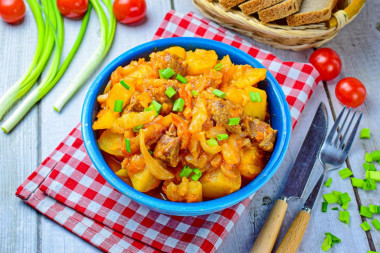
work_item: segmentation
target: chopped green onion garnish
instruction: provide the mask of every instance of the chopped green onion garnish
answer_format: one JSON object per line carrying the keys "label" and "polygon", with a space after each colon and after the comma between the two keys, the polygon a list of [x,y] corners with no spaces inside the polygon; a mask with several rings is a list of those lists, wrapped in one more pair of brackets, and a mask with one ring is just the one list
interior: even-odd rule
{"label": "chopped green onion garnish", "polygon": [[371,227],[367,221],[364,222],[360,225],[363,230],[366,231],[370,230],[371,228]]}
{"label": "chopped green onion garnish", "polygon": [[180,173],[180,177],[187,177],[191,174],[193,170],[188,166],[187,165],[185,166],[184,167]]}
{"label": "chopped green onion garnish", "polygon": [[185,84],[187,84],[187,79],[181,75],[179,74],[177,74],[176,79],[181,82]]}
{"label": "chopped green onion garnish", "polygon": [[326,236],[321,247],[321,248],[323,251],[327,251],[334,246],[334,244],[342,242],[341,241],[341,239],[337,237],[332,234],[327,232],[325,235]]}
{"label": "chopped green onion garnish", "polygon": [[370,154],[372,159],[372,161],[380,161],[380,150],[376,151],[374,151]]}
{"label": "chopped green onion garnish", "polygon": [[370,211],[368,207],[364,206],[360,206],[360,215],[365,217],[368,218],[372,218],[372,214],[373,215]]}
{"label": "chopped green onion garnish", "polygon": [[199,94],[196,90],[192,90],[191,92],[193,96],[194,97],[199,95]]}
{"label": "chopped green onion garnish", "polygon": [[251,92],[253,91],[249,92],[250,98],[252,102],[262,102],[261,96],[259,92]]}
{"label": "chopped green onion garnish", "polygon": [[217,137],[217,139],[221,141],[224,140],[228,139],[229,137],[229,135],[227,134],[218,134]]}
{"label": "chopped green onion garnish", "polygon": [[226,93],[217,89],[214,89],[212,92],[213,94],[221,98],[224,98],[226,95]]}
{"label": "chopped green onion garnish", "polygon": [[323,197],[324,199],[328,204],[337,203],[339,199],[334,193],[327,193],[329,194],[324,194]]}
{"label": "chopped green onion garnish", "polygon": [[170,98],[171,98],[177,93],[174,89],[173,87],[169,87],[166,91],[165,94]]}
{"label": "chopped green onion garnish", "polygon": [[129,87],[123,79],[122,81],[121,79],[120,84],[128,90],[130,90],[130,85]]}
{"label": "chopped green onion garnish", "polygon": [[130,140],[129,139],[125,139],[126,147],[126,151],[130,153],[131,153],[131,149]]}
{"label": "chopped green onion garnish", "polygon": [[338,207],[335,207],[331,208],[331,210],[339,210],[339,208]]}
{"label": "chopped green onion garnish", "polygon": [[219,63],[216,65],[215,66],[213,69],[217,71],[221,70],[223,66],[221,65],[223,64]]}
{"label": "chopped green onion garnish", "polygon": [[211,138],[207,140],[206,143],[210,146],[218,146],[219,145],[216,139],[215,138]]}
{"label": "chopped green onion garnish", "polygon": [[327,211],[328,203],[326,202],[322,202],[322,212],[326,212]]}
{"label": "chopped green onion garnish", "polygon": [[352,171],[348,168],[344,168],[346,169],[343,169],[339,171],[339,175],[340,175],[342,179],[344,179],[353,175]]}
{"label": "chopped green onion garnish", "polygon": [[365,163],[364,162],[363,167],[366,171],[376,171],[376,168],[374,164],[372,163]]}
{"label": "chopped green onion garnish", "polygon": [[363,139],[370,139],[370,130],[367,128],[363,128],[360,133],[360,138]]}
{"label": "chopped green onion garnish", "polygon": [[364,180],[362,179],[355,178],[351,177],[352,186],[355,187],[362,188],[364,183]]}
{"label": "chopped green onion garnish", "polygon": [[349,212],[347,211],[339,211],[339,220],[342,222],[347,224],[348,226],[349,224],[349,218],[350,220]]}
{"label": "chopped green onion garnish", "polygon": [[159,69],[158,71],[160,78],[165,78],[162,76],[162,72],[166,69]]}
{"label": "chopped green onion garnish", "polygon": [[144,111],[152,111],[152,110],[156,111],[156,117],[159,114],[162,107],[162,105],[154,100],[154,102],[153,100],[149,107],[145,108]]}
{"label": "chopped green onion garnish", "polygon": [[140,132],[138,131],[144,127],[144,125],[143,125],[140,125],[133,127],[133,132],[137,132],[135,133]]}
{"label": "chopped green onion garnish", "polygon": [[376,214],[380,212],[380,206],[372,205],[374,204],[369,204],[369,211],[374,214]]}
{"label": "chopped green onion garnish", "polygon": [[121,112],[123,107],[123,100],[115,100],[114,111],[117,112]]}
{"label": "chopped green onion garnish", "polygon": [[172,69],[170,68],[166,68],[168,69],[165,69],[161,71],[159,71],[160,77],[165,78],[163,79],[168,79],[172,77],[175,73],[176,72]]}
{"label": "chopped green onion garnish", "polygon": [[376,181],[372,179],[366,179],[364,180],[363,181],[363,190],[376,190],[377,188]]}
{"label": "chopped green onion garnish", "polygon": [[367,153],[365,153],[365,161],[369,163],[373,162],[373,160],[371,154]]}
{"label": "chopped green onion garnish", "polygon": [[241,118],[229,118],[228,126],[229,125],[239,125],[240,119]]}
{"label": "chopped green onion garnish", "polygon": [[380,230],[380,224],[379,220],[375,218],[376,219],[371,220],[373,221],[371,222],[375,229],[378,231]]}
{"label": "chopped green onion garnish", "polygon": [[366,171],[366,178],[368,179],[372,179],[376,181],[380,181],[380,171]]}
{"label": "chopped green onion garnish", "polygon": [[191,179],[194,181],[198,181],[199,179],[202,175],[202,173],[199,169],[195,168],[193,171],[194,173],[195,174],[191,176]]}
{"label": "chopped green onion garnish", "polygon": [[173,107],[173,111],[178,112],[182,112],[184,107],[184,103],[185,103],[183,99],[181,98],[180,98],[176,100]]}
{"label": "chopped green onion garnish", "polygon": [[346,210],[348,206],[348,204],[351,200],[351,199],[347,192],[342,194],[339,197],[338,203],[342,206],[342,208]]}
{"label": "chopped green onion garnish", "polygon": [[326,181],[324,185],[327,187],[330,187],[332,182],[332,178],[330,176],[327,181]]}

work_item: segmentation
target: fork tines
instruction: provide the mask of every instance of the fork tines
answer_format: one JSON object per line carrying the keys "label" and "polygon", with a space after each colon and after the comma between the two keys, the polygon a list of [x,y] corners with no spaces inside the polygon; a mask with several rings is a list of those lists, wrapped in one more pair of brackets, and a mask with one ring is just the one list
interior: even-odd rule
{"label": "fork tines", "polygon": [[[349,150],[352,144],[359,126],[362,117],[362,113],[360,113],[352,130],[350,130],[355,118],[357,111],[354,111],[349,122],[347,127],[345,127],[345,126],[349,119],[351,114],[352,110],[353,109],[349,108],[341,126],[339,126],[340,123],[345,113],[347,108],[345,106],[339,115],[334,124],[326,140],[326,143],[328,143],[332,146],[333,146],[346,152]],[[348,135],[349,135],[347,142],[344,142]],[[333,139],[336,133],[338,133],[337,134],[333,142]],[[350,135],[348,134],[351,133]]]}

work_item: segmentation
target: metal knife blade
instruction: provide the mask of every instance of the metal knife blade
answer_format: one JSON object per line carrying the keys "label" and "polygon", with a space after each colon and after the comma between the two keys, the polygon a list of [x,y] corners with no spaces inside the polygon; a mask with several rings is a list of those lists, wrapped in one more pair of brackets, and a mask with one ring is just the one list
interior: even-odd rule
{"label": "metal knife blade", "polygon": [[325,138],[327,131],[328,123],[328,119],[327,112],[325,104],[321,102],[317,110],[308,132],[295,161],[284,188],[281,195],[287,199],[292,198],[299,198],[301,197],[317,157],[319,151]]}
{"label": "metal knife blade", "polygon": [[324,178],[322,174],[320,178],[314,187],[312,191],[305,202],[303,210],[309,210],[309,212],[310,212],[314,205],[316,199],[319,193],[319,191],[322,185]]}

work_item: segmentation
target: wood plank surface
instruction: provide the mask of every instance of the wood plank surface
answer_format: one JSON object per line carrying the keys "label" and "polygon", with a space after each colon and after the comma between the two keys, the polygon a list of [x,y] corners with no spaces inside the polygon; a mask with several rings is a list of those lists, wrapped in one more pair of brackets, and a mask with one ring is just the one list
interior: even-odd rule
{"label": "wood plank surface", "polygon": [[[0,218],[3,228],[0,232],[0,252],[98,252],[99,250],[79,238],[22,203],[14,194],[17,187],[56,146],[80,120],[81,108],[86,91],[95,75],[114,58],[130,48],[150,40],[162,19],[172,4],[176,11],[183,13],[190,11],[199,12],[189,0],[149,0],[147,18],[141,26],[126,26],[118,24],[114,43],[107,57],[84,87],[69,103],[59,115],[51,108],[56,98],[75,76],[75,70],[80,68],[96,47],[100,32],[98,18],[93,11],[84,41],[68,70],[59,83],[39,105],[35,107],[14,131],[10,135],[0,134],[0,184]],[[370,128],[372,132],[371,140],[355,140],[348,162],[356,177],[363,178],[364,149],[369,152],[379,148],[380,138],[378,121],[380,117],[380,102],[377,98],[377,90],[380,77],[380,52],[378,44],[380,37],[380,1],[369,1],[355,21],[343,29],[335,39],[326,45],[335,49],[341,55],[344,67],[341,76],[326,85],[326,91],[322,84],[317,87],[293,132],[289,150],[282,165],[273,177],[257,194],[234,228],[224,241],[218,251],[219,253],[242,252],[249,252],[275,200],[284,186],[285,180],[298,153],[316,109],[321,100],[328,105],[331,99],[331,109],[329,105],[330,127],[333,121],[332,114],[340,111],[342,107],[335,97],[334,90],[336,81],[345,76],[354,76],[363,81],[367,88],[369,96],[364,106],[358,108],[365,113],[361,126]],[[307,231],[298,252],[320,252],[320,248],[325,232],[331,232],[342,238],[342,242],[334,247],[334,252],[365,252],[370,249],[380,251],[380,234],[373,229],[368,235],[359,228],[362,221],[359,214],[357,201],[365,205],[372,203],[380,205],[380,190],[371,192],[357,191],[359,198],[355,199],[355,193],[348,179],[343,181],[335,170],[329,174],[333,179],[332,188],[322,188],[322,193],[338,190],[349,194],[353,200],[348,206],[351,216],[350,227],[338,221],[338,212],[329,210],[328,213],[321,213],[321,195],[316,203]],[[22,24],[13,27],[0,22],[0,67],[5,74],[0,75],[0,89],[1,93],[21,76],[33,56],[36,39],[36,28],[31,14],[28,8],[26,18]],[[307,61],[312,50],[297,52],[275,49],[269,46],[247,39],[258,47],[271,51],[283,60]],[[293,219],[302,205],[302,200],[289,201],[289,208],[278,238],[282,238]],[[65,20],[65,45],[70,45],[74,42],[79,26],[79,21]],[[317,162],[303,198],[304,200],[322,170],[322,166]],[[65,46],[63,54],[67,54],[69,46]],[[371,239],[374,244],[371,249]]]}

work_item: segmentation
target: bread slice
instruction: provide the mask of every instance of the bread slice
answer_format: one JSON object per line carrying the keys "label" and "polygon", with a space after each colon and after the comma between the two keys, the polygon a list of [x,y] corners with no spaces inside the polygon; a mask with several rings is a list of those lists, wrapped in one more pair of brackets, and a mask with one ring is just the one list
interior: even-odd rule
{"label": "bread slice", "polygon": [[219,3],[224,7],[228,9],[229,9],[238,5],[242,3],[247,0],[219,0]]}
{"label": "bread slice", "polygon": [[307,24],[318,23],[329,20],[331,18],[333,9],[337,3],[338,0],[320,0],[316,1],[310,0],[304,0],[298,13],[291,15],[286,18],[288,26],[298,26]]}
{"label": "bread slice", "polygon": [[[266,23],[286,17],[299,11],[302,1],[303,0],[286,0],[274,6],[273,6],[258,12],[259,16],[260,19],[262,23]],[[320,1],[318,0],[312,0],[315,1]]]}
{"label": "bread slice", "polygon": [[264,9],[270,7],[283,1],[285,0],[250,0],[246,2],[239,5],[239,7],[245,15],[249,15],[255,13]]}

